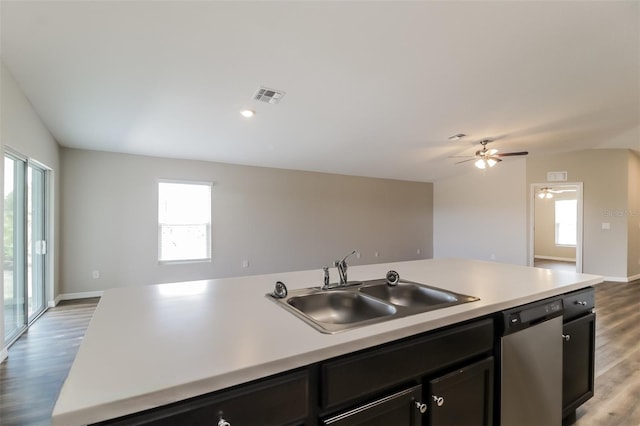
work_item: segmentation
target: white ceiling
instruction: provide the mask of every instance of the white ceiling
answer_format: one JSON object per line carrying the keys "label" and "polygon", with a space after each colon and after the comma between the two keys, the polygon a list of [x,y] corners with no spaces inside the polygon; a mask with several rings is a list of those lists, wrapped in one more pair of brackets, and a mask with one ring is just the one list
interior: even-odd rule
{"label": "white ceiling", "polygon": [[[473,154],[482,138],[498,139],[490,147],[506,151],[528,150],[532,155],[599,147],[625,147],[640,150],[640,1],[575,2],[481,1],[422,2],[378,1],[269,2],[159,1],[1,1],[1,58],[60,144],[69,147],[428,182],[473,169],[472,162],[457,165],[447,156]],[[253,93],[262,85],[287,92],[279,105],[269,105],[252,100]],[[253,119],[244,119],[238,111],[250,107],[258,113]],[[469,137],[455,143],[447,137],[460,131]]]}

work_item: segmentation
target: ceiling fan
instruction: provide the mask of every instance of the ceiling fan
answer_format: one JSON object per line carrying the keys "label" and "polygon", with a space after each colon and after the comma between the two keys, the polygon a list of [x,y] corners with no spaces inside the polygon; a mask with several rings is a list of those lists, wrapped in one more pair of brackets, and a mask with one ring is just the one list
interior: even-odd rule
{"label": "ceiling fan", "polygon": [[559,194],[567,192],[574,192],[578,191],[575,188],[559,189],[554,188],[550,187],[541,187],[537,192],[537,196],[541,199],[548,199],[553,198],[554,194]]}
{"label": "ceiling fan", "polygon": [[488,167],[492,167],[502,160],[501,157],[511,156],[528,155],[527,151],[518,152],[498,153],[498,149],[487,149],[487,144],[493,141],[489,139],[485,139],[479,142],[482,146],[482,149],[477,151],[474,156],[454,156],[451,158],[460,157],[472,157],[465,160],[460,161],[454,164],[458,164],[475,160],[474,164],[477,168],[484,169]]}

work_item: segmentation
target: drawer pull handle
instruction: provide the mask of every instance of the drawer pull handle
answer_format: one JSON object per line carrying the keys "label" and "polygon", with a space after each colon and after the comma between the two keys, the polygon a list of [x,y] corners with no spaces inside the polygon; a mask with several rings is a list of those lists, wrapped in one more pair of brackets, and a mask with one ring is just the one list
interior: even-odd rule
{"label": "drawer pull handle", "polygon": [[439,408],[440,407],[444,405],[444,398],[441,396],[434,396],[436,395],[432,396],[433,400]]}
{"label": "drawer pull handle", "polygon": [[223,418],[221,417],[217,424],[217,426],[231,426],[231,424]]}
{"label": "drawer pull handle", "polygon": [[563,340],[568,341],[566,342],[570,341],[570,336],[568,333],[567,335],[563,334],[562,336]]}
{"label": "drawer pull handle", "polygon": [[576,301],[575,303],[581,306],[586,306],[587,304],[587,302],[585,301]]}
{"label": "drawer pull handle", "polygon": [[423,403],[416,401],[415,403],[416,407],[422,415],[423,414],[427,411],[427,405]]}

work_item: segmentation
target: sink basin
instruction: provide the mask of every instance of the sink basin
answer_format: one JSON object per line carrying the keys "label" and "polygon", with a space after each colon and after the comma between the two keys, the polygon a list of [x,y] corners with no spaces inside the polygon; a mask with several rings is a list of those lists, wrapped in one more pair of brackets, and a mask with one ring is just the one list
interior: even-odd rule
{"label": "sink basin", "polygon": [[321,332],[331,334],[389,320],[479,300],[475,297],[452,292],[409,281],[401,280],[396,286],[389,286],[384,278],[326,290],[322,290],[318,287],[313,287],[291,290],[285,297],[277,298],[268,293],[267,297]]}
{"label": "sink basin", "polygon": [[363,287],[359,289],[360,292],[391,303],[397,305],[408,307],[428,307],[445,303],[454,303],[459,300],[453,294],[443,291],[434,289],[417,284],[401,282],[395,286],[390,286],[385,283],[377,284]]}
{"label": "sink basin", "polygon": [[396,310],[393,306],[359,293],[343,291],[332,291],[305,295],[290,298],[287,303],[293,307],[316,321],[331,324],[349,324],[364,321],[371,319],[394,314]]}

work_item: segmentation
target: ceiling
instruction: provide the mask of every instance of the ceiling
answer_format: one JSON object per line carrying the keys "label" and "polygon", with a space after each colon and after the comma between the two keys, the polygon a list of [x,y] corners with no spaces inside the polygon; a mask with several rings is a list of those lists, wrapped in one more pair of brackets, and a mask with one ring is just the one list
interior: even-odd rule
{"label": "ceiling", "polygon": [[[640,2],[453,1],[449,2],[353,1],[228,2],[212,1],[1,1],[1,58],[58,142],[66,147],[418,181],[433,181],[455,174],[474,171],[473,161],[458,165],[448,156],[473,154],[482,138],[496,139],[490,146],[503,152],[528,150],[531,155],[604,147],[640,148]],[[277,105],[252,100],[260,85],[287,92]],[[248,107],[257,113],[249,120],[238,113]],[[457,132],[469,135],[458,142],[446,139]]]}

